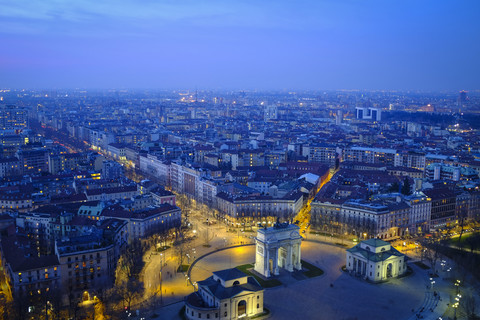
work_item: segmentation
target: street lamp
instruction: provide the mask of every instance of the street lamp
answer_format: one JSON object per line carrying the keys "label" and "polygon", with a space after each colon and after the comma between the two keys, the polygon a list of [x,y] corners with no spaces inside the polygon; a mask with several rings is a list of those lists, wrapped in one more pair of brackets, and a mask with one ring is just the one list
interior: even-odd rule
{"label": "street lamp", "polygon": [[455,298],[456,301],[453,306],[454,310],[454,320],[458,319],[456,317],[456,311],[459,305],[460,300],[462,296],[459,294],[457,294],[457,296]]}
{"label": "street lamp", "polygon": [[459,303],[457,302],[452,305],[452,306],[454,309],[454,320],[458,319],[456,317],[456,311],[458,307]]}
{"label": "street lamp", "polygon": [[159,274],[160,290],[160,303],[163,304],[162,284],[162,280],[163,262],[163,253],[160,253],[160,270]]}

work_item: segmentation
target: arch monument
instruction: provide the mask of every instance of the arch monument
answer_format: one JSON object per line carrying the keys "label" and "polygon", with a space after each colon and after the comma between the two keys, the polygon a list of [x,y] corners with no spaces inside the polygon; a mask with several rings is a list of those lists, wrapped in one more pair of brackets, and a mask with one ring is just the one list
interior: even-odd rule
{"label": "arch monument", "polygon": [[258,229],[256,239],[256,254],[254,270],[267,278],[273,275],[279,275],[279,267],[291,272],[302,269],[301,262],[301,242],[302,238],[299,233],[299,228],[297,225],[285,223],[277,223],[274,227]]}

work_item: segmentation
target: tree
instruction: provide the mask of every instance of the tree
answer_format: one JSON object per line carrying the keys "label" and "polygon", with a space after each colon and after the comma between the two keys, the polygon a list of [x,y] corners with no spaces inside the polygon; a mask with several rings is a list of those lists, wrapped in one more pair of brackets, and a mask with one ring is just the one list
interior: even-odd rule
{"label": "tree", "polygon": [[125,306],[130,310],[132,303],[137,299],[142,297],[144,292],[144,288],[143,283],[135,279],[131,278],[123,282],[117,287],[118,291],[117,292],[123,301]]}
{"label": "tree", "polygon": [[467,216],[468,211],[465,203],[462,203],[460,206],[458,218],[459,218],[460,222],[459,221],[460,231],[458,241],[459,245],[461,245],[461,239],[464,232],[465,227],[465,223]]}
{"label": "tree", "polygon": [[424,256],[430,265],[432,270],[432,274],[436,274],[436,264],[439,258],[440,258],[440,254],[439,250],[441,245],[439,241],[435,239],[433,240],[428,242],[424,242],[423,244],[424,250]]}
{"label": "tree", "polygon": [[69,289],[68,299],[69,301],[69,309],[68,307],[69,313],[69,317],[74,319],[75,320],[76,320],[80,309],[80,307],[79,305],[81,301],[81,299],[78,295],[74,293],[73,289]]}
{"label": "tree", "polygon": [[213,239],[214,235],[209,231],[209,227],[207,226],[203,231],[202,229],[201,236],[204,243],[204,246],[210,246],[210,241]]}
{"label": "tree", "polygon": [[129,278],[138,278],[143,266],[143,256],[145,252],[145,247],[140,240],[135,240],[128,245],[125,251],[121,256],[118,262],[117,269],[117,276],[119,277],[123,276],[128,279]]}
{"label": "tree", "polygon": [[408,177],[405,177],[401,190],[401,193],[405,195],[410,195],[412,193],[411,190],[411,185],[409,180]]}
{"label": "tree", "polygon": [[52,320],[61,319],[62,317],[62,309],[63,305],[62,300],[62,295],[60,290],[50,290],[48,293],[47,297],[48,301],[48,306],[50,313],[50,318],[48,318]]}
{"label": "tree", "polygon": [[184,256],[186,252],[184,235],[183,231],[180,230],[182,229],[179,229],[176,234],[177,234],[176,238],[173,244],[174,246],[175,252],[179,259],[179,262],[180,266],[182,265],[184,260]]}
{"label": "tree", "polygon": [[395,181],[388,189],[387,191],[390,192],[398,192],[400,188],[400,185],[398,181]]}
{"label": "tree", "polygon": [[465,240],[470,248],[472,254],[480,245],[480,234],[476,233],[472,235]]}
{"label": "tree", "polygon": [[476,304],[475,295],[468,291],[463,293],[463,296],[461,300],[463,309],[465,311],[467,319],[471,319],[473,320],[478,319],[475,312],[476,310]]}
{"label": "tree", "polygon": [[112,319],[115,314],[116,314],[115,310],[115,306],[119,303],[122,298],[117,287],[114,287],[107,290],[105,290],[105,293],[103,297],[99,297],[102,302],[103,306],[103,312],[107,319]]}

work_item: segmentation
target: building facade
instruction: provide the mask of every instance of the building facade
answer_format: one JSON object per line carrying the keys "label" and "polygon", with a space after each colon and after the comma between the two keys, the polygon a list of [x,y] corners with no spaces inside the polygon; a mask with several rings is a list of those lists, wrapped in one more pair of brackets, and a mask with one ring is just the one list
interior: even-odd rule
{"label": "building facade", "polygon": [[346,269],[353,274],[364,278],[373,282],[379,282],[398,277],[406,273],[407,269],[406,256],[394,248],[387,242],[377,239],[371,239],[361,242],[352,248],[346,250]]}
{"label": "building facade", "polygon": [[197,282],[198,290],[188,296],[185,301],[185,315],[188,320],[207,319],[220,319],[224,320],[231,319],[238,319],[244,317],[248,318],[263,314],[263,300],[264,291],[255,278],[249,276],[237,269],[235,268],[213,272],[213,275],[205,280]]}

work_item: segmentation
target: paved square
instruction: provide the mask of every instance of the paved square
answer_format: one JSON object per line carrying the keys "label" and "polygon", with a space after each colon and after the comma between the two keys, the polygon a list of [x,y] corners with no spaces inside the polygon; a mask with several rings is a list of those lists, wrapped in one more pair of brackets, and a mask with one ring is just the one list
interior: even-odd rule
{"label": "paved square", "polygon": [[[271,319],[369,319],[409,319],[423,302],[426,289],[425,274],[414,265],[414,275],[399,279],[394,279],[386,283],[372,284],[351,276],[340,269],[345,263],[345,249],[330,245],[309,241],[302,241],[302,259],[314,264],[324,270],[325,274],[320,277],[297,281],[287,281],[285,285],[265,290],[265,306],[271,310]],[[212,254],[197,262],[192,271],[191,276],[193,281],[205,279],[214,271],[254,262],[255,256],[255,246],[228,249]]]}

